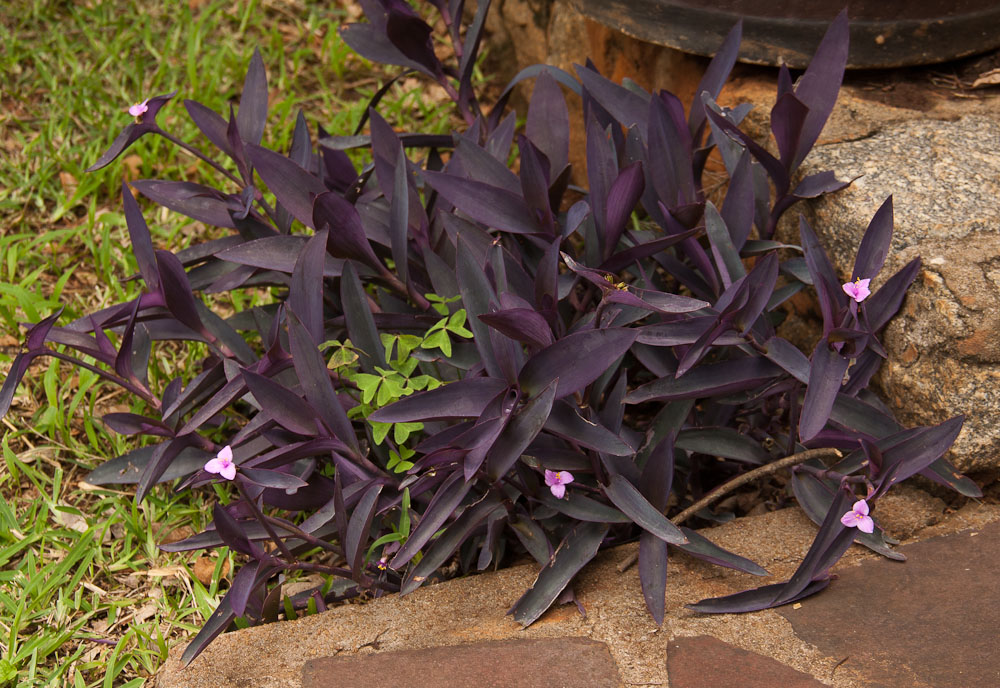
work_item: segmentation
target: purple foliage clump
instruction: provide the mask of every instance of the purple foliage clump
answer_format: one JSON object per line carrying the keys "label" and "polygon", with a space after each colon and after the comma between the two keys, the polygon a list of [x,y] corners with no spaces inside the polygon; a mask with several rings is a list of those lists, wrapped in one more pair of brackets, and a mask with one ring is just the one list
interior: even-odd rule
{"label": "purple foliage clump", "polygon": [[[139,297],[57,327],[58,313],[32,326],[0,392],[0,416],[33,359],[47,355],[92,369],[145,403],[146,413],[109,413],[102,420],[116,432],[157,439],[95,469],[90,484],[135,483],[140,501],[156,483],[183,478],[178,489],[224,482],[233,493],[205,531],[163,548],[173,552],[226,546],[247,556],[225,598],[184,654],[188,662],[239,616],[251,624],[277,619],[279,609],[325,605],[353,594],[414,591],[449,562],[468,572],[531,556],[542,568],[536,581],[510,612],[525,626],[571,592],[573,576],[603,547],[639,539],[639,573],[648,611],[662,623],[669,548],[760,576],[764,569],[680,524],[679,511],[751,470],[815,449],[839,450],[836,463],[813,458],[793,468],[793,496],[820,528],[806,558],[789,581],[691,605],[701,612],[744,612],[792,602],[826,587],[830,569],[853,541],[898,558],[867,511],[891,485],[918,473],[970,495],[978,489],[943,458],[962,426],[961,416],[932,427],[904,429],[867,387],[886,355],[879,338],[918,272],[919,259],[881,279],[893,227],[891,199],[876,213],[860,245],[851,278],[844,283],[804,219],[798,246],[774,240],[778,220],[795,202],[845,187],[832,173],[796,175],[832,110],[847,62],[847,14],[837,17],[798,82],[783,68],[771,122],[777,157],[738,128],[749,107],[720,108],[715,101],[736,59],[741,29],[736,25],[709,66],[688,113],[675,95],[610,82],[588,63],[571,74],[544,64],[523,70],[488,110],[474,91],[472,77],[490,2],[482,0],[466,27],[462,1],[433,1],[454,47],[454,60],[438,60],[427,22],[403,0],[362,2],[368,21],[344,27],[342,37],[363,57],[424,75],[446,89],[466,126],[449,136],[397,131],[377,112],[382,88],[352,135],[312,134],[300,112],[288,152],[262,147],[268,111],[266,73],[259,52],[251,60],[239,106],[227,118],[194,101],[184,101],[188,114],[229,166],[198,150],[225,178],[219,189],[186,181],[140,180],[131,187],[155,203],[231,233],[176,253],[155,246],[129,185],[122,186],[125,217],[144,288]],[[811,353],[776,334],[787,300],[803,289],[815,294],[824,325]],[[199,342],[208,352],[189,376],[152,386],[149,369],[154,342]],[[145,134],[169,135],[155,121],[173,94],[150,98],[93,168],[104,167]],[[220,317],[199,296],[253,287],[270,287],[278,302]],[[587,189],[572,184],[567,95],[583,102]],[[304,569],[343,579],[282,603],[281,574]],[[717,148],[730,178],[720,205],[707,200],[701,179],[709,154]],[[515,84],[535,80],[522,132],[507,104]],[[364,148],[367,162],[359,171],[345,151]]]}

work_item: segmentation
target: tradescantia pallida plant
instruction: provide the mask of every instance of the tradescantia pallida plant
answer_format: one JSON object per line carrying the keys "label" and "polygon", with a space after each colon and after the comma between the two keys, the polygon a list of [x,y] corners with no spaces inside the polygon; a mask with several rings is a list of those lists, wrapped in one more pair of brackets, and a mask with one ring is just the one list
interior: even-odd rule
{"label": "tradescantia pallida plant", "polygon": [[[114,431],[156,439],[94,470],[91,484],[135,483],[140,501],[156,483],[184,477],[181,487],[230,484],[232,500],[216,505],[207,530],[163,549],[176,551],[227,546],[247,557],[224,600],[183,655],[188,662],[238,618],[254,624],[279,617],[282,575],[303,569],[343,580],[284,601],[288,611],[365,592],[413,591],[450,561],[467,573],[530,555],[541,565],[540,576],[510,612],[529,625],[559,598],[572,599],[573,576],[602,548],[639,538],[638,571],[649,612],[662,623],[669,548],[760,576],[763,568],[682,525],[716,494],[778,467],[792,467],[793,496],[820,528],[811,549],[790,581],[690,605],[700,612],[740,612],[794,602],[827,586],[831,567],[853,541],[898,559],[868,511],[893,484],[918,473],[970,496],[979,490],[942,458],[962,426],[961,416],[932,427],[903,429],[867,386],[886,355],[878,339],[920,268],[917,259],[886,279],[880,276],[893,232],[891,199],[877,211],[864,237],[849,281],[838,276],[809,226],[800,219],[800,246],[774,241],[778,220],[796,201],[843,188],[830,172],[792,181],[832,110],[847,60],[847,19],[839,15],[796,84],[783,68],[771,121],[777,158],[738,129],[749,107],[724,109],[714,102],[736,58],[741,28],[735,27],[711,63],[688,113],[674,95],[609,82],[589,63],[571,74],[547,65],[524,69],[487,111],[471,83],[489,1],[481,2],[465,27],[463,0],[435,1],[455,57],[443,63],[433,51],[430,25],[403,0],[363,1],[367,22],[344,28],[343,38],[364,57],[423,74],[447,90],[467,127],[449,136],[397,132],[377,112],[383,88],[353,135],[312,137],[300,112],[288,153],[264,148],[268,86],[260,54],[252,57],[238,109],[226,118],[189,99],[184,107],[216,152],[207,154],[161,130],[155,116],[174,94],[148,99],[94,167],[107,165],[145,134],[162,135],[192,150],[223,176],[218,188],[182,181],[144,180],[122,185],[124,212],[144,288],[140,297],[57,327],[58,313],[31,327],[0,393],[0,413],[7,412],[15,389],[33,359],[50,356],[92,369],[144,402],[146,414],[110,413],[102,419]],[[176,253],[154,246],[132,189],[154,202],[232,233]],[[786,300],[803,289],[814,291],[824,323],[816,348],[805,352],[776,333]],[[155,390],[148,372],[153,345],[168,340],[197,342],[208,351],[196,369]],[[571,185],[567,94],[583,101],[588,189]],[[268,287],[277,301],[221,318],[198,295]],[[701,179],[711,151],[718,150],[730,180],[723,202],[706,201]],[[523,132],[505,105],[515,83],[535,79]],[[364,148],[368,161],[359,171],[344,151]]]}

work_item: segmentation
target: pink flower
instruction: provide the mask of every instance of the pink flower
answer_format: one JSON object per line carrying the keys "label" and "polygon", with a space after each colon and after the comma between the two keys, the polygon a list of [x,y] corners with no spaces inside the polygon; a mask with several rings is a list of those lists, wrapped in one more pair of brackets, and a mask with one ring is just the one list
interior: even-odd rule
{"label": "pink flower", "polygon": [[567,471],[561,471],[557,472],[549,470],[545,470],[545,484],[549,486],[552,493],[557,499],[561,499],[565,496],[566,490],[565,485],[573,482],[574,478],[572,474]]}
{"label": "pink flower", "polygon": [[204,465],[204,470],[210,473],[218,474],[227,480],[234,480],[236,473],[236,464],[232,462],[233,455],[231,447],[227,444],[218,454],[216,458],[210,460]]}
{"label": "pink flower", "polygon": [[148,111],[148,99],[147,99],[139,103],[134,104],[127,109],[127,112],[138,120]]}
{"label": "pink flower", "polygon": [[854,282],[847,282],[842,285],[844,292],[846,293],[857,302],[860,303],[871,294],[869,287],[870,279],[863,279],[859,278]]}
{"label": "pink flower", "polygon": [[861,531],[865,533],[872,533],[874,529],[874,524],[873,520],[869,515],[869,507],[864,499],[855,502],[851,511],[847,512],[842,516],[841,521],[846,527],[856,527]]}

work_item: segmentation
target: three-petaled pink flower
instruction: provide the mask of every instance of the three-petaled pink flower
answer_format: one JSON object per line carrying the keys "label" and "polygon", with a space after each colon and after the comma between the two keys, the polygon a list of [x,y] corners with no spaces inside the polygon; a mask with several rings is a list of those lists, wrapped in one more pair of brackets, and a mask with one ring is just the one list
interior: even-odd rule
{"label": "three-petaled pink flower", "polygon": [[566,485],[574,481],[573,475],[567,471],[553,471],[545,469],[545,484],[549,486],[552,493],[557,499],[561,499],[565,496],[566,490]]}
{"label": "three-petaled pink flower", "polygon": [[236,475],[236,464],[232,462],[233,455],[231,447],[227,444],[218,454],[215,458],[208,461],[204,466],[204,470],[210,473],[218,474],[227,480],[234,480]]}
{"label": "three-petaled pink flower", "polygon": [[869,288],[870,278],[863,279],[859,278],[856,281],[844,283],[842,286],[845,293],[846,293],[857,302],[860,303],[872,293]]}
{"label": "three-petaled pink flower", "polygon": [[132,105],[127,109],[127,112],[138,120],[148,111],[148,99]]}
{"label": "three-petaled pink flower", "polygon": [[861,531],[865,533],[872,533],[874,529],[874,521],[869,515],[869,507],[866,501],[863,499],[855,502],[851,511],[846,512],[841,518],[841,522],[848,527],[856,527]]}

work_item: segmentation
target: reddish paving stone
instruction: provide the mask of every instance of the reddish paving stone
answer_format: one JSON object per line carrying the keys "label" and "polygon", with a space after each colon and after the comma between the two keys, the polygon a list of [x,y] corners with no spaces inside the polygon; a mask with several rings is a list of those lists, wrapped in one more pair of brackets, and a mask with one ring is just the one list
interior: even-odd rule
{"label": "reddish paving stone", "polygon": [[303,667],[302,688],[621,688],[622,683],[617,666],[605,644],[583,638],[557,638],[482,642],[417,650],[404,650],[349,657],[331,657],[309,660]]}
{"label": "reddish paving stone", "polygon": [[803,602],[799,609],[784,607],[778,610],[791,622],[797,635],[831,657],[846,659],[845,664],[866,677],[870,684],[887,688],[1000,686],[1000,642],[997,635],[1000,622],[1000,525],[996,521],[977,530],[969,530],[900,547],[908,561],[871,560],[852,568],[838,571],[839,577],[825,592]]}
{"label": "reddish paving stone", "polygon": [[667,652],[667,664],[670,688],[775,688],[822,688],[824,684],[809,676],[771,658],[744,650],[709,636],[678,637],[670,642]]}

